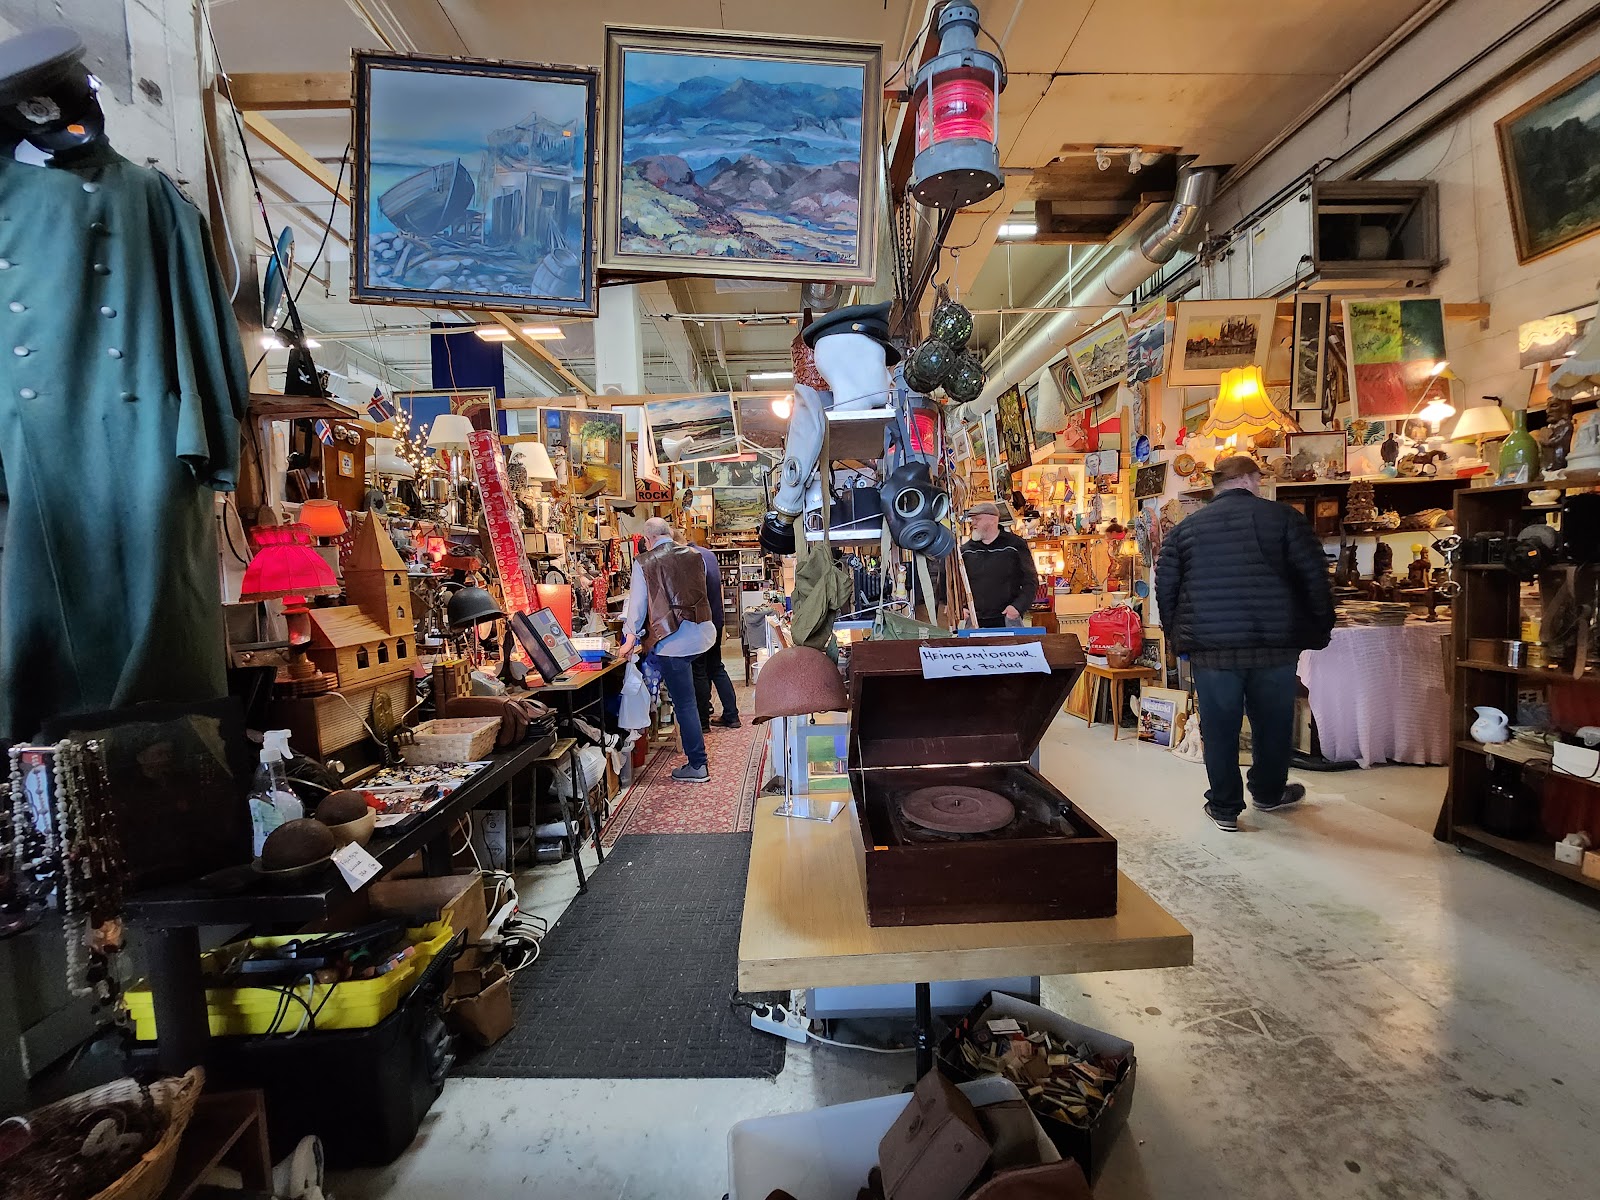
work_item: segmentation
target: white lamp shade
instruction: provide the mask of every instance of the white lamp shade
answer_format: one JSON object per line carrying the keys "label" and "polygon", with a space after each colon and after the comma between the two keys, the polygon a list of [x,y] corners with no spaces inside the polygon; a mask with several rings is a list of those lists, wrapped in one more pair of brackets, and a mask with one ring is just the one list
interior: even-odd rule
{"label": "white lamp shade", "polygon": [[1502,408],[1497,403],[1466,408],[1461,414],[1451,435],[1453,440],[1470,440],[1478,438],[1493,438],[1509,433],[1510,426]]}
{"label": "white lamp shade", "polygon": [[551,459],[545,446],[540,442],[518,442],[513,451],[513,458],[522,464],[530,482],[541,483],[555,482],[558,477]]}
{"label": "white lamp shade", "polygon": [[388,438],[377,438],[369,442],[368,470],[375,475],[410,479],[415,478],[415,468],[399,456],[397,440]]}
{"label": "white lamp shade", "polygon": [[435,418],[431,425],[428,440],[428,447],[438,449],[464,449],[468,444],[468,439],[474,428],[469,418],[460,414],[445,413]]}

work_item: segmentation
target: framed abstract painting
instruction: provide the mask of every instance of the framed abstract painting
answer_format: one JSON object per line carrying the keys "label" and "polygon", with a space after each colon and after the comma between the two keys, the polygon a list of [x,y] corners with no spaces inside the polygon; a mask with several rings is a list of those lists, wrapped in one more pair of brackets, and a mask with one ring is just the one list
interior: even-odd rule
{"label": "framed abstract painting", "polygon": [[354,55],[353,301],[591,316],[597,315],[593,229],[598,76],[595,69],[359,51]]}
{"label": "framed abstract painting", "polygon": [[606,32],[606,112],[601,263],[609,271],[872,283],[875,277],[881,106],[881,47],[866,43],[608,26]]}

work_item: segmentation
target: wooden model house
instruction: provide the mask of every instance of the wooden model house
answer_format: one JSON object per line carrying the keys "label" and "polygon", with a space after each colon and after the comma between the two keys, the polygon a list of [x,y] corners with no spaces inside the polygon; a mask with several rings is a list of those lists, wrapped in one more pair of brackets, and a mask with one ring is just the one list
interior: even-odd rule
{"label": "wooden model house", "polygon": [[410,673],[414,665],[416,637],[407,567],[379,519],[369,515],[362,524],[344,571],[345,590],[349,603],[338,607],[311,609],[312,639],[309,656],[319,669],[336,676],[340,690]]}

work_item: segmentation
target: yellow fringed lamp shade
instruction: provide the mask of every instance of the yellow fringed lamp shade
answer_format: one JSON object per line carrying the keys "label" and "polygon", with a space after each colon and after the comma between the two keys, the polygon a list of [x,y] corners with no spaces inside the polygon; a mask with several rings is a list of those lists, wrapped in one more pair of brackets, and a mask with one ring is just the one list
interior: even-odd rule
{"label": "yellow fringed lamp shade", "polygon": [[1224,372],[1221,378],[1218,397],[1213,405],[1210,417],[1200,431],[1201,435],[1221,440],[1236,436],[1248,437],[1275,429],[1288,429],[1294,426],[1268,397],[1261,369],[1253,365]]}

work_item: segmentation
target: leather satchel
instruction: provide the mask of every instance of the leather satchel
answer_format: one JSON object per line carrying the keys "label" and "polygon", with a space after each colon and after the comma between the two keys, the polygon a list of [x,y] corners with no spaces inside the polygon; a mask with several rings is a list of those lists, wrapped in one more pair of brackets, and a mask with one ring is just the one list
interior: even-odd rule
{"label": "leather satchel", "polygon": [[918,1082],[908,1105],[879,1144],[879,1160],[886,1200],[959,1200],[989,1162],[990,1148],[972,1102],[935,1068]]}

